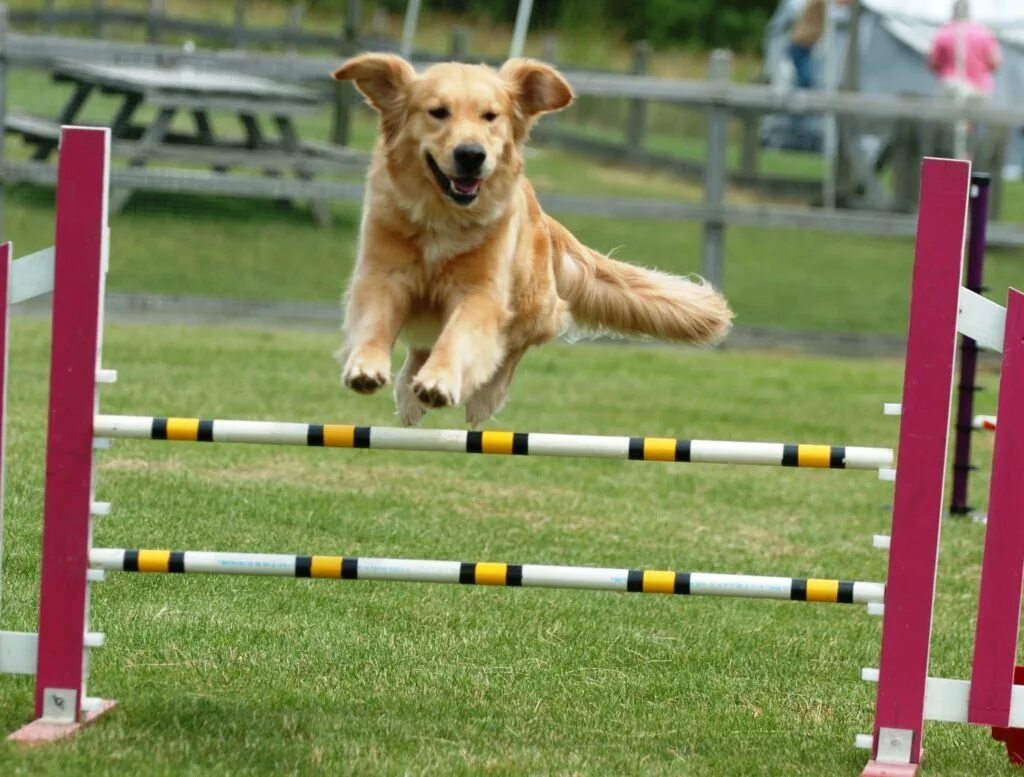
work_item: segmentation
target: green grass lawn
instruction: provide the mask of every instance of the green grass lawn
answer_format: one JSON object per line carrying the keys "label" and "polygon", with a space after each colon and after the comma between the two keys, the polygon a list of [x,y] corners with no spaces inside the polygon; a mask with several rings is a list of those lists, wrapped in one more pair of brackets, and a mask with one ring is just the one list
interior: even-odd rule
{"label": "green grass lawn", "polygon": [[[558,774],[815,775],[858,773],[866,754],[853,748],[853,735],[871,727],[873,688],[859,681],[860,668],[877,665],[880,624],[860,607],[561,591],[274,579],[113,575],[93,589],[92,628],[106,632],[108,646],[94,652],[89,693],[120,700],[118,711],[71,742],[28,752],[0,744],[0,772],[11,775],[202,774]],[[414,557],[884,579],[885,555],[871,548],[871,534],[887,531],[891,486],[864,472],[344,451],[119,441],[100,456],[97,498],[113,501],[114,514],[97,522],[95,545]],[[897,423],[881,415],[881,403],[898,399],[902,366],[894,361],[829,360],[659,348],[550,346],[527,357],[497,429],[893,445]],[[107,331],[105,365],[120,371],[120,383],[103,389],[105,412],[389,424],[393,417],[388,397],[361,398],[338,389],[330,336],[263,331],[114,326]],[[47,327],[19,320],[13,334],[3,626],[29,630],[35,623],[44,435]],[[950,521],[945,527],[932,672],[944,676],[967,675],[982,533],[977,524]],[[985,730],[935,725],[928,730],[928,775],[1013,774]],[[32,693],[28,678],[0,677],[0,730],[10,731],[28,718]],[[460,416],[451,411],[430,417],[431,426],[458,425]],[[977,458],[983,463],[989,440],[979,439]]]}

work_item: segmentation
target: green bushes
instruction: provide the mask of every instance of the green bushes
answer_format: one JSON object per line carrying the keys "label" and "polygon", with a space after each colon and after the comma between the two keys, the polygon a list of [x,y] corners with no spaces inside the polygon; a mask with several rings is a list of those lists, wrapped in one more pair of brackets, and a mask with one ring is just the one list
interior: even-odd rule
{"label": "green bushes", "polygon": [[[685,44],[700,48],[723,46],[737,50],[754,51],[758,49],[766,21],[777,4],[777,0],[634,0],[628,3],[621,0],[534,0],[533,29],[585,26],[612,32],[629,40],[648,38],[657,46]],[[505,21],[513,20],[519,0],[426,0],[424,6],[429,9]],[[379,5],[394,13],[404,13],[407,0],[378,0]],[[341,6],[345,0],[333,0]]]}

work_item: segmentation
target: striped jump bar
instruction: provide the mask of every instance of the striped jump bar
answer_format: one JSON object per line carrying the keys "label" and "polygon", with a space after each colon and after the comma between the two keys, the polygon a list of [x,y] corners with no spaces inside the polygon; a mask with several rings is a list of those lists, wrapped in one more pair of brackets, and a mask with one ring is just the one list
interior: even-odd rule
{"label": "striped jump bar", "polygon": [[972,421],[972,428],[979,430],[995,431],[997,427],[997,416],[991,415],[975,415]]}
{"label": "striped jump bar", "polygon": [[624,459],[652,461],[747,464],[792,467],[875,470],[893,467],[892,449],[825,445],[695,440],[666,438],[419,429],[258,421],[136,416],[96,415],[93,430],[97,437],[150,439],[201,442],[250,443],[344,448]]}
{"label": "striped jump bar", "polygon": [[859,604],[884,602],[884,587],[882,583],[819,579],[585,567],[381,558],[366,558],[196,551],[144,550],[93,548],[89,556],[91,568],[112,571],[163,573],[202,573],[361,580],[374,580],[520,587],[536,587],[749,598]]}

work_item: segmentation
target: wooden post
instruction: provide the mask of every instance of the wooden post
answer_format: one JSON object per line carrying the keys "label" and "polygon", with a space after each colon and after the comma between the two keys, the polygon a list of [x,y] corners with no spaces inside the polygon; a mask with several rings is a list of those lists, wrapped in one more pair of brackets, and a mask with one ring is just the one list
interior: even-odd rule
{"label": "wooden post", "polygon": [[53,33],[54,22],[55,0],[44,0],[43,5],[42,28],[45,33]]}
{"label": "wooden post", "polygon": [[[856,190],[857,184],[854,172],[844,153],[844,149],[851,148],[855,145],[855,131],[856,125],[854,117],[846,115],[839,118],[837,129],[837,153],[834,160],[835,168],[834,176],[837,204]],[[849,0],[849,20],[847,38],[848,42],[840,90],[845,91],[859,91],[859,70],[860,66],[859,49],[861,6],[860,0]],[[915,191],[919,182],[915,173]]]}
{"label": "wooden post", "polygon": [[96,36],[101,39],[105,39],[108,32],[105,18],[106,4],[105,0],[94,0],[94,8],[96,16]]}
{"label": "wooden post", "polygon": [[[627,156],[633,155],[643,149],[647,109],[647,100],[637,98],[630,101],[627,119],[625,143]],[[649,42],[641,40],[633,43],[632,50],[632,64],[631,71],[633,75],[646,75],[649,69],[651,50]]]}
{"label": "wooden post", "polygon": [[147,25],[147,42],[156,44],[161,42],[161,17],[165,16],[166,6],[165,0],[149,0],[149,17]]}
{"label": "wooden post", "polygon": [[[703,252],[702,272],[705,278],[720,290],[724,288],[724,251],[725,225],[720,209],[724,206],[727,175],[727,139],[729,110],[724,104],[714,103],[708,111],[704,203],[709,212],[704,223],[702,248]],[[728,85],[731,73],[732,55],[730,51],[718,49],[711,53],[709,79],[713,85],[723,87]]]}
{"label": "wooden post", "polygon": [[232,40],[234,48],[242,50],[245,46],[245,39],[244,35],[245,27],[245,16],[246,0],[235,0],[233,7],[233,35]]}
{"label": "wooden post", "polygon": [[[330,140],[337,145],[348,146],[351,141],[351,122],[356,100],[356,91],[350,82],[335,82],[333,114]],[[362,15],[362,0],[348,0],[347,4],[341,44],[339,52],[342,57],[351,57],[358,50]]]}
{"label": "wooden post", "polygon": [[305,8],[303,2],[297,0],[289,6],[286,27],[286,42],[285,51],[290,54],[295,54],[298,50],[296,39],[292,39],[288,40],[288,32],[298,33],[301,32],[303,16]]}
{"label": "wooden post", "polygon": [[451,30],[450,47],[449,55],[452,62],[464,62],[468,60],[469,40],[469,32],[468,28],[461,26],[456,26]]}
{"label": "wooden post", "polygon": [[[837,196],[836,173],[836,159],[838,155],[838,135],[837,118],[834,112],[824,115],[823,147],[824,165],[824,174],[822,184],[822,199],[824,208],[835,210]],[[825,63],[824,88],[827,94],[836,94],[839,78],[836,54],[836,37],[835,0],[825,0],[825,26],[824,35]]]}
{"label": "wooden post", "polygon": [[759,134],[759,123],[760,115],[752,110],[745,110],[740,115],[742,133],[741,144],[741,172],[744,177],[756,178],[758,172],[760,143]]}

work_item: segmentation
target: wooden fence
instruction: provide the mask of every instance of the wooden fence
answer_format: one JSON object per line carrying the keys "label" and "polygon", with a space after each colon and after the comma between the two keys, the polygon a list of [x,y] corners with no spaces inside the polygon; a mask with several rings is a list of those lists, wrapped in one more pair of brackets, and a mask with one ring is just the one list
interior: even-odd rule
{"label": "wooden fence", "polygon": [[[946,126],[961,118],[1005,128],[1024,126],[1024,107],[1005,109],[981,105],[959,106],[943,101],[855,93],[783,92],[761,85],[731,83],[729,79],[729,54],[718,52],[712,66],[713,79],[706,81],[671,80],[635,75],[565,71],[578,95],[632,100],[631,122],[639,123],[640,104],[663,102],[704,112],[708,119],[704,166],[704,199],[700,204],[646,199],[545,195],[542,201],[554,213],[577,213],[615,217],[699,222],[704,228],[704,274],[721,284],[727,225],[806,229],[892,236],[912,236],[917,218],[910,214],[772,205],[738,205],[727,201],[726,192],[730,174],[726,148],[733,136],[724,129],[738,116],[754,113],[818,113],[858,122],[911,122]],[[177,46],[103,41],[11,33],[6,39],[3,61],[11,65],[48,67],[57,59],[75,59],[101,63],[166,65],[173,64],[242,72],[287,81],[319,84],[326,100],[332,99],[332,83],[324,75],[337,65],[337,55],[317,57],[243,50],[185,50]],[[314,191],[300,189],[301,183],[266,180],[250,196],[320,196],[326,199],[360,199],[362,189],[359,185],[342,183],[313,182]],[[200,178],[191,172],[173,180],[155,181],[145,170],[114,170],[113,182],[141,189],[187,191]],[[52,181],[52,173],[37,163],[6,162],[0,172],[6,181]],[[1024,246],[1024,226],[996,223],[989,229],[989,241],[996,244]],[[203,177],[203,186],[217,188],[214,174]],[[856,154],[848,148],[849,163],[856,167]]]}

